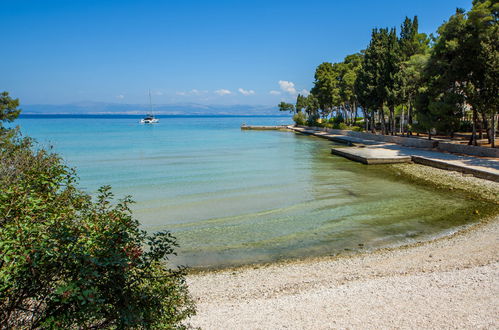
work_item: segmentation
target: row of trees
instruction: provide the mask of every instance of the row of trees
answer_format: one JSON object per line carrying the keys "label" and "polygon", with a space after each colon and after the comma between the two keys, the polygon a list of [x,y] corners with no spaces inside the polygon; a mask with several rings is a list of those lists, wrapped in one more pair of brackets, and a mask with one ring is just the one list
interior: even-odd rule
{"label": "row of trees", "polygon": [[427,131],[430,137],[433,132],[451,135],[469,121],[471,132],[470,144],[477,144],[477,131],[485,130],[490,143],[494,146],[498,108],[499,32],[497,22],[499,15],[499,3],[495,0],[474,0],[472,9],[468,12],[459,9],[437,30],[437,37],[418,32],[418,18],[405,18],[399,33],[393,28],[373,28],[368,48],[358,53],[349,55],[340,63],[323,62],[315,70],[314,85],[308,96],[298,95],[295,105],[282,102],[278,107],[283,111],[294,111],[307,118],[309,124],[323,123],[330,116],[342,118],[348,125],[354,125],[360,109],[363,116],[363,126],[365,130],[375,132],[379,130],[384,134],[411,134],[414,129]]}

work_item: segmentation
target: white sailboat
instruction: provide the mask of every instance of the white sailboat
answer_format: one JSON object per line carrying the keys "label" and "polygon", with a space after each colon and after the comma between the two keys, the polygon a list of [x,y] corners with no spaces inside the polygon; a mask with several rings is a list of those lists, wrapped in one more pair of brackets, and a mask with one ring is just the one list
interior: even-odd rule
{"label": "white sailboat", "polygon": [[150,112],[150,113],[140,120],[140,123],[147,124],[151,124],[158,123],[159,121],[159,119],[154,117],[152,104],[151,97],[150,89],[149,91],[150,111]]}

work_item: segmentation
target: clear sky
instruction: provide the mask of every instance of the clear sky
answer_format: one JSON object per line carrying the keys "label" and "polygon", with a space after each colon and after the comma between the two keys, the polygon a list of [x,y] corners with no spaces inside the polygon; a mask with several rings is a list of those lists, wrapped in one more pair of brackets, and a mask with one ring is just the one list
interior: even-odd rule
{"label": "clear sky", "polygon": [[432,33],[459,7],[468,10],[471,6],[471,0],[378,0],[338,1],[328,0],[286,1],[260,0],[244,1],[134,0],[67,0],[63,1],[41,0],[0,0],[0,27],[2,48],[0,58],[0,90],[6,90],[26,104],[60,104],[84,101],[126,103],[147,103],[147,89],[152,89],[154,103],[249,104],[274,105],[281,100],[294,100],[296,92],[311,89],[315,67],[323,61],[341,61],[345,56],[367,47],[372,27],[399,27],[405,16],[418,15],[421,32]]}

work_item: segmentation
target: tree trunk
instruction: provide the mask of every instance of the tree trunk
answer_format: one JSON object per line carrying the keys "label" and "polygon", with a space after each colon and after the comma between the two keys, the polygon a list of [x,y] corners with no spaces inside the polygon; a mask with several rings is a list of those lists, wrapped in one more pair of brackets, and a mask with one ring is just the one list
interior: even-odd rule
{"label": "tree trunk", "polygon": [[477,114],[476,110],[474,108],[472,111],[473,115],[472,120],[472,135],[468,144],[476,146],[477,145],[476,132]]}
{"label": "tree trunk", "polygon": [[489,135],[491,139],[491,147],[494,148],[495,148],[495,130],[496,132],[495,123],[495,112],[493,112],[492,117],[490,131],[491,133]]}
{"label": "tree trunk", "polygon": [[349,113],[349,107],[347,103],[344,103],[343,106],[343,116],[347,125],[350,125],[351,117]]}
{"label": "tree trunk", "polygon": [[388,135],[388,131],[386,125],[384,113],[383,102],[379,111],[380,120],[381,124],[382,134],[387,135]]}
{"label": "tree trunk", "polygon": [[485,114],[484,112],[481,113],[482,121],[482,125],[484,129],[487,134],[488,143],[491,143],[491,131],[489,129],[489,125],[486,112]]}
{"label": "tree trunk", "polygon": [[392,104],[389,109],[390,113],[390,132],[392,136],[394,135],[396,131],[395,122],[394,106]]}
{"label": "tree trunk", "polygon": [[403,137],[405,132],[404,128],[405,112],[405,108],[403,104],[402,107],[402,113],[400,123],[400,133]]}
{"label": "tree trunk", "polygon": [[412,135],[412,127],[413,123],[412,112],[412,103],[413,102],[409,101],[408,108],[408,118],[407,122],[408,124],[411,128],[407,130],[407,135]]}
{"label": "tree trunk", "polygon": [[371,123],[371,132],[374,134],[376,134],[375,117],[375,111],[374,109],[370,111],[372,112],[370,117]]}
{"label": "tree trunk", "polygon": [[478,139],[483,139],[483,128],[482,121],[479,120],[478,115],[477,117],[478,133]]}
{"label": "tree trunk", "polygon": [[365,131],[368,132],[369,132],[369,124],[370,118],[368,116],[368,111],[366,111],[362,106],[361,108],[364,118]]}
{"label": "tree trunk", "polygon": [[358,107],[356,102],[353,102],[353,108],[354,118],[353,122],[354,124],[356,123],[356,119],[358,115]]}

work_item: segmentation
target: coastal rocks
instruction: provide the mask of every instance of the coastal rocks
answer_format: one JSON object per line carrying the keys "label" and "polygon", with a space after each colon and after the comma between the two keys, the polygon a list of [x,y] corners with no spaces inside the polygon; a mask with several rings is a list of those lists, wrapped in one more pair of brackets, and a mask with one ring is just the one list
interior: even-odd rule
{"label": "coastal rocks", "polygon": [[389,166],[395,171],[404,175],[413,180],[441,188],[459,191],[469,194],[472,198],[486,200],[494,203],[499,204],[499,183],[493,181],[482,179],[467,175],[463,176],[460,172],[450,171],[414,164],[394,164]]}

